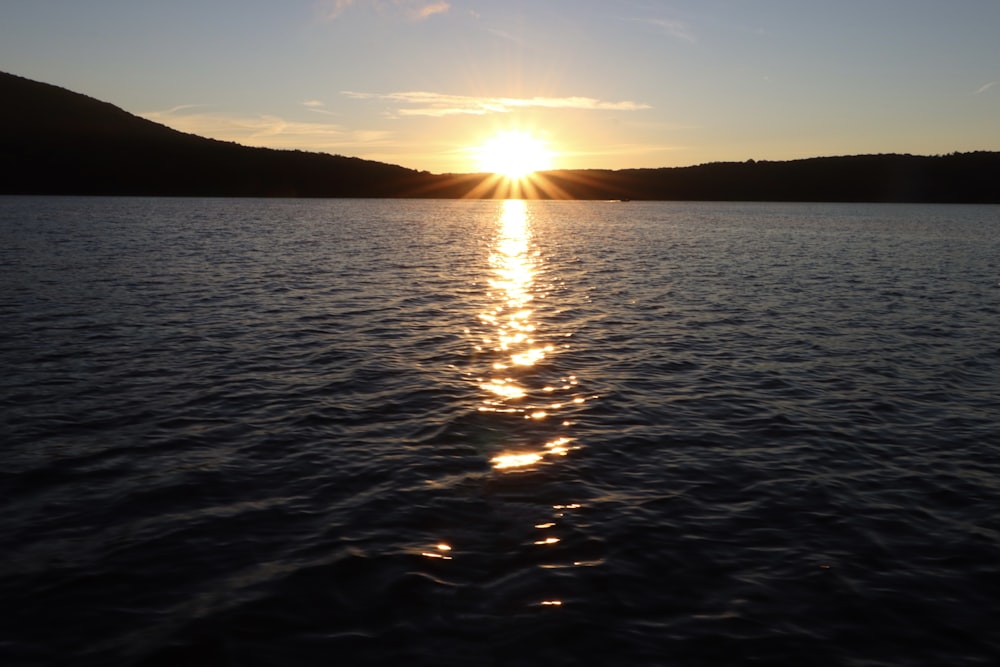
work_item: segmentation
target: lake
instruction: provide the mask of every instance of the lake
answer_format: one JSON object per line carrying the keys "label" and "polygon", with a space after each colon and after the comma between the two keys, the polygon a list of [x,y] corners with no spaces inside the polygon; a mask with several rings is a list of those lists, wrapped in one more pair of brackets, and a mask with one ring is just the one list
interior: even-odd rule
{"label": "lake", "polygon": [[6,665],[885,665],[994,665],[1000,652],[1000,206],[356,200],[281,200],[0,197],[0,416],[3,516],[0,526],[0,661]]}

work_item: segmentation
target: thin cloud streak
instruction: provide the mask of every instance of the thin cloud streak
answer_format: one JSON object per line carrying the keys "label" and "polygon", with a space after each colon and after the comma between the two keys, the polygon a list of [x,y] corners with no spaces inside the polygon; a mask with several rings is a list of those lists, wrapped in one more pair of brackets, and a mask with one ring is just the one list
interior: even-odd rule
{"label": "thin cloud streak", "polygon": [[302,102],[302,106],[306,108],[306,110],[313,113],[331,116],[339,116],[339,114],[325,108],[326,104],[319,100],[309,100]]}
{"label": "thin cloud streak", "polygon": [[671,36],[691,43],[697,43],[698,40],[686,23],[679,21],[664,19],[646,19],[644,22],[661,30]]}
{"label": "thin cloud streak", "polygon": [[177,114],[175,109],[137,114],[142,117],[180,131],[224,141],[230,141],[249,146],[343,153],[385,145],[391,135],[389,131],[349,130],[337,124],[293,121],[270,115],[244,116],[221,113],[191,113]]}
{"label": "thin cloud streak", "polygon": [[350,6],[354,4],[354,0],[330,0],[326,3],[329,7],[325,13],[327,20],[335,20],[344,13]]}
{"label": "thin cloud streak", "polygon": [[453,95],[423,91],[412,91],[383,94],[351,91],[342,91],[342,94],[353,99],[367,100],[371,99],[395,102],[401,106],[395,112],[401,116],[417,116],[444,117],[458,115],[484,115],[494,113],[509,113],[517,110],[533,108],[556,109],[634,111],[652,108],[648,104],[629,101],[610,102],[584,96],[560,97],[544,97],[538,96],[529,98],[487,97]]}
{"label": "thin cloud streak", "polygon": [[[362,0],[363,3],[373,7],[382,14],[390,14],[401,12],[410,19],[416,21],[421,21],[437,14],[442,14],[448,12],[452,6],[446,1],[427,2],[423,0],[394,0],[390,3],[385,0]],[[322,12],[327,20],[337,20],[350,8],[359,4],[358,0],[324,0]]]}
{"label": "thin cloud streak", "polygon": [[440,14],[449,11],[450,7],[449,3],[445,2],[436,2],[419,8],[411,12],[411,16],[417,20],[424,20],[436,14]]}
{"label": "thin cloud streak", "polygon": [[998,85],[998,82],[994,81],[985,84],[975,91],[975,94],[978,95],[983,93]]}
{"label": "thin cloud streak", "polygon": [[508,32],[498,29],[491,28],[487,28],[486,31],[501,39],[520,44],[520,43],[524,43],[522,39]]}
{"label": "thin cloud streak", "polygon": [[172,114],[190,109],[197,108],[201,108],[207,106],[203,104],[181,104],[183,105],[178,105],[159,113],[164,114]]}

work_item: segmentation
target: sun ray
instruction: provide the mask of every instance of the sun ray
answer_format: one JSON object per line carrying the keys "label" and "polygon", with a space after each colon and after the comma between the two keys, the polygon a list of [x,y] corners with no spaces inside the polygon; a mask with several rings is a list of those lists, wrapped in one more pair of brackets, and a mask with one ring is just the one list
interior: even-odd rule
{"label": "sun ray", "polygon": [[[555,169],[552,165],[559,153],[551,148],[551,144],[539,137],[546,135],[518,129],[502,131],[483,143],[463,149],[479,171],[474,173],[447,174],[447,178],[413,188],[411,195],[416,197],[453,196],[468,199],[541,199],[562,200],[574,198],[566,188],[574,182],[589,184],[592,180],[594,186],[600,189],[601,182],[598,176],[590,176],[571,171]],[[614,197],[632,197],[630,193],[624,192]],[[524,157],[524,163],[516,161]]]}
{"label": "sun ray", "polygon": [[553,154],[546,141],[530,132],[522,130],[507,130],[498,133],[483,144],[474,149],[476,162],[481,171],[495,174],[513,182],[518,182],[534,172],[551,169],[553,164]]}

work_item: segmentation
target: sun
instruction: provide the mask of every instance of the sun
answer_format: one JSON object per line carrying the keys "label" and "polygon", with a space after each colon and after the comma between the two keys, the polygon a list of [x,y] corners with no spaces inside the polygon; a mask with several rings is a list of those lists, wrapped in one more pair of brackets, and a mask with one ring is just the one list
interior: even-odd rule
{"label": "sun", "polygon": [[477,164],[480,171],[495,173],[510,180],[521,180],[533,172],[552,169],[553,154],[545,141],[529,132],[518,130],[507,130],[497,134],[475,150]]}

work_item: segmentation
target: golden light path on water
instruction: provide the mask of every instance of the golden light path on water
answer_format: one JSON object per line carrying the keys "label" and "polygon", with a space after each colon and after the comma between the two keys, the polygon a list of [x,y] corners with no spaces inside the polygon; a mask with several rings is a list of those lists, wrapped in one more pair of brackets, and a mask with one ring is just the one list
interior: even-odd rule
{"label": "golden light path on water", "polygon": [[[569,433],[572,423],[566,415],[592,397],[582,396],[576,376],[559,372],[553,359],[569,347],[567,339],[572,333],[564,331],[540,331],[536,310],[552,288],[545,282],[543,257],[533,242],[531,209],[525,200],[509,199],[500,204],[496,235],[489,252],[489,271],[484,305],[478,315],[478,326],[467,329],[466,333],[472,335],[477,358],[483,362],[480,370],[471,376],[483,395],[477,411],[495,416],[495,428],[501,435],[501,449],[490,458],[492,470],[503,478],[532,471],[543,465],[555,464],[577,447]],[[551,505],[551,519],[532,524],[530,530],[534,535],[527,544],[537,550],[565,549],[556,533],[563,518],[581,507],[577,502]],[[459,551],[444,541],[423,547],[420,555],[440,561],[452,560]],[[557,597],[544,597],[533,601],[532,606],[560,608],[565,602]],[[593,563],[573,559],[570,564],[577,567]]]}
{"label": "golden light path on water", "polygon": [[[489,327],[489,333],[483,337],[479,350],[491,350],[497,357],[488,375],[479,379],[480,386],[488,394],[479,410],[513,415],[532,420],[545,420],[552,416],[563,406],[562,402],[545,400],[558,390],[570,390],[578,383],[574,376],[560,378],[559,386],[547,385],[541,388],[542,401],[535,400],[519,378],[557,351],[554,343],[541,341],[533,317],[539,254],[532,246],[532,234],[527,202],[523,200],[503,200],[499,221],[497,239],[490,257],[492,275],[489,280],[490,308],[479,315],[479,319]],[[502,452],[490,460],[496,470],[514,470],[527,468],[543,461],[547,457],[567,455],[572,439],[565,435],[558,435],[543,442]],[[585,399],[577,397],[574,401],[581,402]]]}

